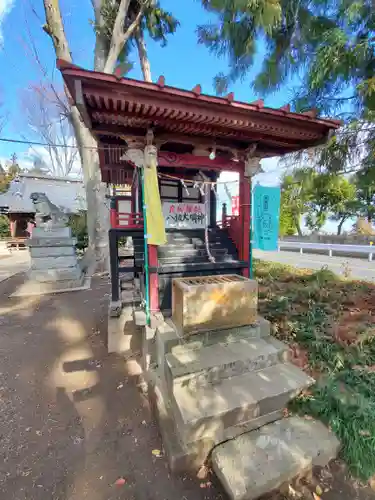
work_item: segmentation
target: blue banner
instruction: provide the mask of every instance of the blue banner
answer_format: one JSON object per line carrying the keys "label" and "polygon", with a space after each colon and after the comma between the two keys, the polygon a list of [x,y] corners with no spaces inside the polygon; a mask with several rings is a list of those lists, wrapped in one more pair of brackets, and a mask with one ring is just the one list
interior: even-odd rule
{"label": "blue banner", "polygon": [[269,251],[277,250],[278,246],[279,223],[280,211],[280,204],[281,192],[279,187],[267,187],[259,185],[259,184],[255,186],[253,193],[253,223],[252,227],[253,233],[252,238],[253,244],[253,248]]}

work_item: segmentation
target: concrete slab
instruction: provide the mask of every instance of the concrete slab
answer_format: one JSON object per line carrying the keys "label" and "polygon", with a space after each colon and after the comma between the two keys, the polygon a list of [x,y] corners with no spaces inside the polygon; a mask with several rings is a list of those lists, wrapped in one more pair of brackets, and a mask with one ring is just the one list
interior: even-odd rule
{"label": "concrete slab", "polygon": [[77,280],[82,278],[82,273],[81,269],[77,267],[61,267],[57,269],[31,270],[29,271],[28,276],[31,281],[44,282],[62,281],[69,280]]}
{"label": "concrete slab", "polygon": [[339,448],[339,440],[320,422],[297,417],[292,417],[278,421],[219,445],[212,451],[212,466],[231,500],[253,500],[275,489],[296,476],[309,471],[313,465],[324,466],[337,455]]}
{"label": "concrete slab", "polygon": [[263,339],[241,339],[235,342],[222,342],[199,349],[191,348],[190,344],[177,346],[165,357],[167,367],[166,374],[169,386],[181,385],[195,387],[218,383],[224,379],[264,368],[287,360],[288,346],[270,337]]}
{"label": "concrete slab", "polygon": [[222,380],[220,384],[194,388],[178,385],[174,387],[171,402],[175,407],[178,417],[176,421],[183,440],[187,443],[215,433],[217,428],[226,428],[243,423],[285,407],[289,401],[303,389],[313,384],[314,380],[299,369],[288,363],[276,365],[257,371]]}

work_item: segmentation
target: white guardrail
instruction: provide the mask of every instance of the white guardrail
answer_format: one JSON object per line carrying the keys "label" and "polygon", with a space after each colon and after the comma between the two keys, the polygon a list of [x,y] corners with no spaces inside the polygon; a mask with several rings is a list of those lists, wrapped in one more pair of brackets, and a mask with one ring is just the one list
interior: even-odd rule
{"label": "white guardrail", "polygon": [[367,255],[369,261],[373,261],[373,255],[375,252],[375,246],[367,245],[336,244],[314,243],[303,242],[295,241],[289,241],[279,240],[278,245],[278,250],[285,249],[299,249],[299,253],[303,254],[303,249],[312,251],[315,250],[327,251],[327,254],[332,258],[333,253],[340,254],[340,253],[353,254],[358,254]]}

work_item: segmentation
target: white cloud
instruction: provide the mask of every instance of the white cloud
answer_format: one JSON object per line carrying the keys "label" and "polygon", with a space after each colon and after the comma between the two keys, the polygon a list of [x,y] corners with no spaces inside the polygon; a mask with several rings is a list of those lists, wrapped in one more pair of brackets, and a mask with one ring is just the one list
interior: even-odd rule
{"label": "white cloud", "polygon": [[14,6],[15,4],[15,0],[0,0],[0,50],[2,47],[4,42],[2,32],[2,28],[4,21],[6,17],[10,12]]}

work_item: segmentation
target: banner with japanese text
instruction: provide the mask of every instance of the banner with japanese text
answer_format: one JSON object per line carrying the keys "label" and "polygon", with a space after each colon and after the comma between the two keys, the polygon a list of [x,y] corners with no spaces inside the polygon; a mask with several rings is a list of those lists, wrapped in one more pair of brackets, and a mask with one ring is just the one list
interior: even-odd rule
{"label": "banner with japanese text", "polygon": [[278,246],[280,207],[281,192],[279,187],[269,187],[258,185],[255,186],[253,193],[253,223],[252,227],[253,235],[252,234],[253,247],[259,249],[267,251],[273,251],[277,250]]}

